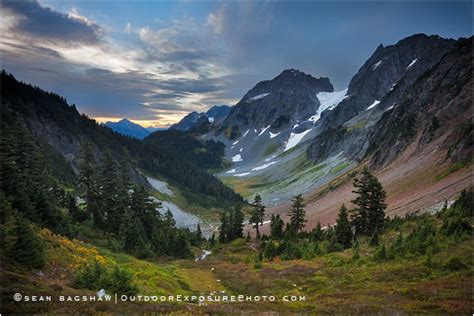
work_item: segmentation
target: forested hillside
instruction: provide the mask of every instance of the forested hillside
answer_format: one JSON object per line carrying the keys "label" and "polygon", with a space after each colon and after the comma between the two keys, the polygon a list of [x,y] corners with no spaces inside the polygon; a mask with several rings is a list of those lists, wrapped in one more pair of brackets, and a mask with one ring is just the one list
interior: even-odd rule
{"label": "forested hillside", "polygon": [[110,129],[99,124],[78,112],[75,105],[69,106],[63,97],[17,81],[12,75],[2,71],[2,129],[22,128],[40,142],[47,143],[66,158],[71,168],[77,169],[77,160],[81,144],[89,141],[93,147],[94,155],[99,157],[106,151],[110,151],[118,164],[129,166],[133,182],[145,184],[143,179],[139,174],[140,170],[153,176],[161,176],[187,193],[191,201],[196,195],[212,204],[220,205],[228,205],[242,201],[240,197],[216,178],[175,154],[171,148],[154,143],[143,143],[138,140],[115,133]]}
{"label": "forested hillside", "polygon": [[167,131],[162,131],[153,133],[144,139],[144,143],[149,146],[159,148],[163,151],[170,151],[176,153],[181,159],[194,164],[205,169],[217,169],[222,168],[226,165],[224,159],[224,153],[225,145],[220,142],[212,140],[200,140],[189,133],[176,130],[171,130]]}

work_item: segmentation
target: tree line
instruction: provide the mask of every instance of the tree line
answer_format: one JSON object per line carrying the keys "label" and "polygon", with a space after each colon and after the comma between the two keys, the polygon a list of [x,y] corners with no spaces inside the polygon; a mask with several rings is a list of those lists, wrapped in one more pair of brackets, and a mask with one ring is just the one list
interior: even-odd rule
{"label": "tree line", "polygon": [[110,152],[105,152],[97,163],[92,145],[86,142],[83,146],[79,160],[79,192],[84,201],[83,205],[76,206],[72,205],[72,214],[80,214],[78,218],[91,221],[96,229],[103,231],[117,239],[121,248],[126,252],[134,255],[139,258],[147,258],[165,255],[182,258],[192,258],[191,244],[196,238],[188,231],[176,228],[172,213],[168,210],[163,216],[157,210],[162,207],[161,203],[150,196],[143,186],[132,184],[128,176],[129,165],[120,166],[113,158]]}
{"label": "tree line", "polygon": [[[360,176],[355,178],[353,184],[356,197],[352,202],[355,207],[349,211],[345,205],[341,205],[335,225],[323,228],[319,222],[311,232],[305,231],[306,219],[305,204],[301,193],[292,198],[292,204],[287,213],[289,220],[286,224],[279,214],[271,214],[269,236],[262,236],[261,229],[264,222],[266,208],[262,201],[261,196],[257,194],[250,205],[249,223],[255,230],[256,239],[263,241],[261,247],[263,256],[272,257],[279,255],[285,258],[294,258],[296,254],[296,245],[303,240],[314,242],[325,242],[325,251],[332,252],[350,248],[359,237],[367,236],[375,241],[383,230],[385,222],[386,194],[381,184],[369,170],[366,168],[361,171]],[[237,208],[228,214],[222,214],[219,239],[222,242],[228,242],[243,236],[243,215],[241,210]],[[280,241],[277,248],[272,240]],[[317,253],[323,249],[316,249]]]}
{"label": "tree line", "polygon": [[3,129],[0,139],[0,150],[1,208],[2,220],[1,225],[2,253],[17,262],[30,267],[41,267],[45,262],[45,249],[38,235],[38,229],[45,227],[58,234],[73,238],[79,235],[88,236],[93,240],[106,239],[109,247],[114,250],[124,251],[140,258],[152,258],[158,256],[168,256],[180,258],[194,258],[191,247],[199,245],[203,239],[201,231],[194,232],[176,227],[172,214],[169,210],[162,215],[156,210],[161,207],[160,202],[150,196],[143,186],[134,185],[130,180],[128,172],[129,166],[119,164],[108,151],[99,156],[91,144],[84,142],[78,163],[79,175],[77,185],[59,180],[55,175],[68,165],[62,158],[53,155],[48,146],[37,140],[24,128]]}

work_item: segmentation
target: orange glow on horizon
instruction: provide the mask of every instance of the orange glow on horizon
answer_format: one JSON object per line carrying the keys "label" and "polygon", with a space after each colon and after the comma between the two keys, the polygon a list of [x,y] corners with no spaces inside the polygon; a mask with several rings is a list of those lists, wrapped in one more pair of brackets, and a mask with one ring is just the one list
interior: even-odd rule
{"label": "orange glow on horizon", "polygon": [[[141,126],[146,128],[151,127],[167,128],[176,123],[180,121],[180,119],[184,116],[179,116],[181,117],[177,119],[173,117],[174,118],[162,118],[158,120],[145,120],[127,119],[132,122],[141,125]],[[123,119],[125,119],[121,117],[94,117],[92,118],[98,122],[98,123],[113,122],[117,122]]]}

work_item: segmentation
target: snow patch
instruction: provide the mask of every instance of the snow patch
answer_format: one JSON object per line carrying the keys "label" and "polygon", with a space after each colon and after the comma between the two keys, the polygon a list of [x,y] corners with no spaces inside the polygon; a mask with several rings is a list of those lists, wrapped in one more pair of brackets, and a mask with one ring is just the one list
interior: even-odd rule
{"label": "snow patch", "polygon": [[211,123],[215,122],[214,121],[214,117],[208,117],[208,121]]}
{"label": "snow patch", "polygon": [[376,69],[382,64],[382,60],[380,60],[372,66],[372,70],[374,71]]}
{"label": "snow patch", "polygon": [[239,152],[242,152],[243,150],[243,148],[240,148]]}
{"label": "snow patch", "polygon": [[309,130],[304,131],[301,133],[297,134],[292,132],[289,137],[286,143],[286,145],[284,151],[286,151],[294,147],[303,139],[305,135],[309,133],[312,129],[307,129]]}
{"label": "snow patch", "polygon": [[406,69],[408,69],[414,65],[417,61],[417,58],[415,58],[407,67]]}
{"label": "snow patch", "polygon": [[265,159],[265,162],[267,162],[271,160],[277,156],[278,155],[274,155],[269,158]]}
{"label": "snow patch", "polygon": [[249,129],[243,134],[242,138],[246,136],[249,132],[250,130]]}
{"label": "snow patch", "polygon": [[243,160],[240,154],[238,154],[234,156],[233,155],[232,160],[234,162],[238,162],[243,161]]}
{"label": "snow patch", "polygon": [[316,95],[320,103],[320,105],[315,115],[311,116],[308,120],[314,123],[313,124],[317,122],[320,118],[322,112],[328,109],[333,110],[340,102],[346,98],[347,90],[349,89],[345,89],[340,91],[334,92],[321,92]]}
{"label": "snow patch", "polygon": [[264,164],[260,166],[254,167],[256,168],[251,169],[251,171],[257,171],[265,169],[270,166],[277,163],[278,162],[271,162]]}
{"label": "snow patch", "polygon": [[261,99],[269,95],[271,93],[262,93],[264,94],[260,94],[250,98],[250,100],[254,101],[257,100]]}
{"label": "snow patch", "polygon": [[295,124],[293,127],[293,129],[297,128],[299,125],[300,124]]}
{"label": "snow patch", "polygon": [[281,132],[279,132],[275,134],[271,132],[270,133],[270,138],[274,138],[278,136]]}
{"label": "snow patch", "polygon": [[233,168],[235,169],[232,169],[226,172],[227,174],[231,174],[236,172],[237,169]]}
{"label": "snow patch", "polygon": [[235,145],[239,143],[239,140],[235,141],[232,145]]}
{"label": "snow patch", "polygon": [[369,107],[368,106],[366,110],[370,110],[379,104],[380,102],[379,100],[375,100]]}
{"label": "snow patch", "polygon": [[235,174],[234,176],[238,177],[242,177],[246,176],[250,174],[250,172],[244,172],[246,173]]}
{"label": "snow patch", "polygon": [[172,197],[174,196],[174,194],[171,189],[169,189],[168,185],[166,182],[155,179],[150,177],[146,177],[146,178],[148,182],[154,189],[163,194],[165,194]]}
{"label": "snow patch", "polygon": [[203,254],[198,257],[195,258],[195,261],[205,260],[207,256],[208,256],[213,253],[211,252],[213,251],[206,250],[202,250]]}
{"label": "snow patch", "polygon": [[258,137],[265,133],[265,132],[269,127],[270,129],[270,125],[268,125],[268,126],[261,130],[262,131],[258,134],[257,138]]}
{"label": "snow patch", "polygon": [[166,201],[162,201],[152,196],[149,198],[155,202],[161,202],[162,206],[163,207],[155,209],[162,215],[165,215],[168,210],[172,212],[177,227],[184,228],[188,228],[195,232],[197,224],[201,222],[198,217],[183,210],[176,205],[170,202]]}

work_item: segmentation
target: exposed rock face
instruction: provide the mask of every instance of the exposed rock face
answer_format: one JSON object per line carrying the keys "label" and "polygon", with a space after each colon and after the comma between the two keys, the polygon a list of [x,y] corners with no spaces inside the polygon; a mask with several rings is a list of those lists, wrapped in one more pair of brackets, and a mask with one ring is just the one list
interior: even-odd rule
{"label": "exposed rock face", "polygon": [[229,106],[225,105],[222,105],[218,106],[214,106],[208,110],[204,115],[208,118],[209,122],[216,124],[222,123],[223,120],[227,117],[229,113],[231,108]]}
{"label": "exposed rock face", "polygon": [[270,126],[274,129],[280,129],[291,125],[300,120],[305,120],[315,113],[319,106],[319,101],[316,94],[323,91],[332,92],[334,89],[328,78],[316,78],[297,70],[291,69],[284,71],[272,80],[262,81],[245,94],[243,98],[233,107],[224,122],[220,132],[230,129],[237,128],[241,130],[248,128],[260,129]]}
{"label": "exposed rock face", "polygon": [[379,45],[373,54],[364,64],[355,76],[351,79],[348,89],[348,97],[340,103],[338,107],[330,112],[324,113],[324,124],[334,128],[345,122],[355,116],[360,112],[365,110],[376,101],[380,101],[397,86],[397,91],[393,93],[390,97],[394,100],[403,94],[405,90],[413,84],[418,77],[433,66],[447,53],[455,46],[456,41],[451,39],[444,39],[437,36],[428,36],[424,34],[416,34],[400,41],[396,44],[385,47],[383,45]]}
{"label": "exposed rock face", "polygon": [[332,111],[323,112],[321,122],[323,131],[314,139],[308,150],[308,156],[315,161],[321,161],[340,152],[344,152],[346,157],[353,160],[363,159],[369,146],[368,136],[373,130],[379,128],[375,126],[386,110],[396,107],[407,92],[420,77],[440,61],[442,57],[456,46],[456,40],[444,39],[437,36],[427,36],[423,34],[417,34],[399,41],[397,44],[384,47],[380,45],[373,54],[364,64],[356,75],[351,80],[348,91],[348,96]]}
{"label": "exposed rock face", "polygon": [[442,147],[448,151],[448,155],[454,161],[464,161],[472,159],[473,150],[472,141],[473,137],[472,126],[472,64],[473,60],[472,53],[472,38],[461,40],[453,51],[445,55],[439,63],[419,78],[413,86],[393,109],[385,113],[374,128],[370,138],[369,153],[374,153],[371,162],[374,167],[383,166],[390,162],[418,136],[417,147],[422,147],[436,138],[445,135],[447,140]]}
{"label": "exposed rock face", "polygon": [[175,124],[170,127],[170,130],[175,130],[186,131],[192,127],[197,121],[200,117],[200,114],[197,112],[192,112],[187,115],[179,122]]}
{"label": "exposed rock face", "polygon": [[[184,117],[181,121],[171,126],[170,129],[173,130],[187,131],[195,128],[198,122],[200,126],[206,121],[214,124],[215,125],[221,124],[225,118],[226,118],[230,111],[230,107],[226,105],[221,105],[217,106],[214,106],[204,113],[193,112]],[[202,130],[201,126],[198,130]],[[205,120],[200,118],[205,118]]]}

